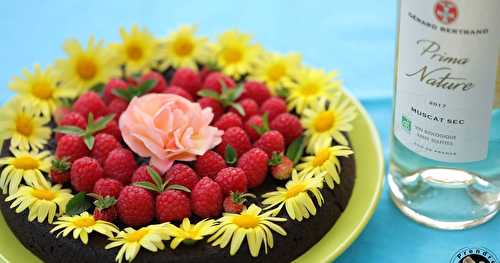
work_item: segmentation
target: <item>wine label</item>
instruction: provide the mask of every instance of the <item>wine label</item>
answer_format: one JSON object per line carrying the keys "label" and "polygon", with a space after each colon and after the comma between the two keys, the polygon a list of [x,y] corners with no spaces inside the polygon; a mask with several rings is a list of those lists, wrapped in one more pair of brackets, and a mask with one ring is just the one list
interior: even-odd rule
{"label": "wine label", "polygon": [[495,99],[497,60],[500,44],[500,17],[497,13],[500,8],[500,0],[483,0],[479,1],[463,0],[400,0],[399,32],[394,121],[394,133],[398,140],[409,149],[426,158],[446,162],[470,162],[485,159],[488,153],[488,141],[492,109]]}

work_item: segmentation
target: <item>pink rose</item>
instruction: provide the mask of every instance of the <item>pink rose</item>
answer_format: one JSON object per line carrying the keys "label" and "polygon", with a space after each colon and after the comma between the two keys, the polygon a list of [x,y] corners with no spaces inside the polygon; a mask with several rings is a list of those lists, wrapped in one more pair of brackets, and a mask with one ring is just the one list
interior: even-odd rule
{"label": "pink rose", "polygon": [[209,125],[213,118],[213,114],[210,108],[202,109],[198,103],[194,103],[182,97],[171,94],[149,94],[141,97],[135,97],[121,116],[119,122],[120,129],[125,142],[134,152],[143,157],[150,157],[150,164],[155,167],[162,173],[166,172],[172,165],[174,161],[194,161],[197,155],[202,155],[220,143],[223,131]]}

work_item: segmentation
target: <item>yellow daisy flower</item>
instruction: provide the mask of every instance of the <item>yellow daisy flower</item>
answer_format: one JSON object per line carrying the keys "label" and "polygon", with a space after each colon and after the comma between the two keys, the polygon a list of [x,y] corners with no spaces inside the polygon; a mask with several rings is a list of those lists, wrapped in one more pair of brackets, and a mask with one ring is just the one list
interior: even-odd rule
{"label": "yellow daisy flower", "polygon": [[214,220],[203,220],[195,224],[191,225],[189,218],[184,218],[179,228],[171,224],[165,225],[166,230],[170,236],[174,237],[170,244],[170,248],[174,249],[182,242],[188,243],[192,243],[197,241],[203,239],[204,236],[210,235],[218,229],[214,226],[215,222]]}
{"label": "yellow daisy flower", "polygon": [[265,252],[267,255],[267,247],[272,248],[273,246],[273,236],[271,230],[272,230],[286,237],[286,230],[273,222],[281,222],[286,221],[286,219],[272,216],[272,211],[265,212],[261,214],[262,209],[254,204],[253,203],[250,207],[239,214],[225,213],[222,218],[218,219],[220,224],[216,233],[209,238],[208,242],[213,242],[212,246],[219,246],[222,248],[226,247],[231,240],[230,251],[230,255],[235,255],[239,249],[245,237],[252,256],[257,257],[259,253],[262,243],[264,243]]}
{"label": "yellow daisy flower", "polygon": [[53,224],[57,225],[49,232],[52,233],[59,231],[57,238],[61,235],[65,237],[72,232],[74,239],[80,239],[84,244],[88,244],[88,235],[94,231],[111,238],[115,235],[113,234],[119,232],[118,228],[113,224],[105,221],[99,220],[95,220],[93,216],[87,212],[84,212],[79,215],[71,216],[62,216]]}
{"label": "yellow daisy flower", "polygon": [[26,209],[29,210],[28,220],[33,221],[36,217],[39,223],[44,222],[46,218],[50,224],[56,215],[62,215],[65,211],[66,204],[73,196],[70,189],[61,189],[62,185],[59,184],[52,186],[50,182],[46,181],[40,184],[37,183],[32,186],[21,186],[16,192],[5,199],[8,202],[14,200],[10,207],[11,208],[17,207],[15,211],[16,213],[20,213]]}
{"label": "yellow daisy flower", "polygon": [[269,206],[264,209],[269,209],[276,208],[270,211],[277,215],[281,210],[283,206],[285,206],[287,213],[292,220],[302,221],[303,218],[307,219],[311,215],[316,215],[316,208],[309,194],[310,193],[314,195],[319,206],[321,207],[324,201],[320,190],[324,184],[322,184],[323,178],[321,177],[315,177],[311,174],[298,175],[297,171],[294,169],[292,172],[292,178],[286,183],[285,188],[279,187],[278,186],[277,191],[265,193],[262,197],[266,199],[261,203]]}
{"label": "yellow daisy flower", "polygon": [[309,142],[307,146],[307,151],[311,153],[319,149],[327,147],[331,145],[333,140],[342,145],[348,145],[348,142],[343,133],[351,130],[352,128],[351,122],[356,118],[356,109],[351,105],[347,99],[341,100],[341,95],[337,94],[328,101],[322,98],[308,108],[304,110],[301,120],[302,125],[306,130],[305,135],[309,137]]}
{"label": "yellow daisy flower", "polygon": [[215,46],[215,51],[217,64],[221,67],[223,72],[228,75],[237,78],[251,71],[254,67],[261,54],[261,49],[260,45],[251,43],[251,36],[246,34],[241,33],[235,30],[225,32],[219,37],[218,42]]}
{"label": "yellow daisy flower", "polygon": [[159,48],[158,42],[150,32],[145,28],[141,31],[138,26],[134,25],[129,33],[123,28],[120,29],[120,35],[122,40],[122,44],[112,44],[111,47],[116,53],[115,53],[120,64],[125,64],[127,73],[135,73],[139,72],[142,73],[151,68],[154,62],[158,61]]}
{"label": "yellow daisy flower", "polygon": [[15,194],[18,190],[20,184],[23,179],[27,184],[34,185],[46,182],[42,173],[48,173],[51,167],[51,162],[52,158],[48,151],[38,152],[36,150],[30,151],[23,151],[11,148],[12,156],[0,158],[0,166],[2,169],[0,176],[0,186],[3,194],[9,193],[9,195]]}
{"label": "yellow daisy flower", "polygon": [[95,85],[99,83],[108,81],[111,77],[120,75],[120,71],[117,59],[113,55],[109,50],[104,47],[103,41],[96,42],[92,36],[88,41],[86,48],[83,48],[77,40],[73,39],[66,40],[63,45],[63,49],[68,57],[65,59],[57,60],[55,63],[55,68],[59,73],[59,77],[61,81],[62,88],[67,89],[75,89],[75,91],[81,93],[91,88]]}
{"label": "yellow daisy flower", "polygon": [[354,152],[347,146],[336,145],[336,146],[327,147],[317,150],[314,156],[307,156],[302,158],[302,163],[298,164],[296,168],[302,174],[311,174],[316,177],[324,177],[325,180],[328,186],[332,189],[334,188],[334,182],[338,184],[340,183],[340,179],[339,174],[341,172],[341,168],[340,163],[337,157],[341,156],[346,158]]}
{"label": "yellow daisy flower", "polygon": [[163,44],[161,57],[162,62],[159,68],[163,70],[170,66],[177,68],[182,67],[187,67],[193,69],[197,69],[197,62],[206,62],[209,55],[208,39],[204,37],[195,37],[196,27],[194,26],[183,26],[169,35]]}
{"label": "yellow daisy flower", "polygon": [[50,116],[41,116],[38,109],[37,109],[31,104],[27,103],[23,103],[19,100],[15,99],[4,106],[0,111],[0,140],[10,139],[11,148],[17,148],[25,150],[32,149],[42,149],[51,136],[51,130],[47,127],[44,126],[50,121]]}
{"label": "yellow daisy flower", "polygon": [[316,104],[319,98],[330,98],[334,92],[340,89],[340,81],[334,79],[336,76],[336,72],[327,73],[321,69],[304,68],[297,71],[297,72],[293,77],[295,81],[286,81],[289,90],[288,105],[290,109],[294,109],[301,114],[306,107]]}
{"label": "yellow daisy flower", "polygon": [[291,88],[290,83],[292,83],[292,77],[299,68],[301,61],[301,55],[293,53],[285,55],[281,55],[273,53],[267,55],[257,63],[255,70],[249,78],[260,81],[266,84],[271,90],[275,95],[278,88]]}
{"label": "yellow daisy flower", "polygon": [[159,225],[152,225],[135,230],[130,227],[126,228],[124,231],[120,231],[116,237],[110,238],[111,242],[104,248],[109,249],[120,246],[121,247],[115,259],[117,262],[121,263],[124,256],[127,261],[130,262],[136,257],[141,247],[153,252],[164,249],[163,240],[169,240],[170,238],[165,229],[165,224],[161,224]]}
{"label": "yellow daisy flower", "polygon": [[53,113],[61,98],[72,98],[76,96],[76,93],[71,90],[61,88],[57,86],[56,74],[52,68],[46,68],[43,72],[41,69],[39,64],[35,64],[33,73],[32,73],[25,69],[22,72],[24,78],[22,78],[15,76],[9,86],[10,89],[16,92],[21,100],[34,106],[34,108],[39,109],[44,116],[49,116]]}

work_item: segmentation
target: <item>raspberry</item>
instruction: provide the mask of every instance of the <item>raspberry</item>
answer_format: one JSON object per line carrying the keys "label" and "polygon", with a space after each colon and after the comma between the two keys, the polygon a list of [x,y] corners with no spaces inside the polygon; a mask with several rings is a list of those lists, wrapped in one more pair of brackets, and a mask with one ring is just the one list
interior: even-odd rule
{"label": "raspberry", "polygon": [[268,155],[270,157],[272,156],[273,152],[282,153],[283,153],[285,149],[285,145],[284,138],[280,132],[273,130],[265,132],[255,143],[254,146],[259,148],[265,151]]}
{"label": "raspberry", "polygon": [[108,114],[108,110],[106,106],[103,101],[97,93],[93,92],[86,92],[77,99],[73,105],[74,110],[79,113],[85,118],[87,117],[89,113],[93,114],[94,118],[98,119],[97,118]]}
{"label": "raspberry", "polygon": [[208,67],[204,67],[199,71],[199,75],[200,79],[202,82],[203,83],[207,76],[211,74],[212,72]]}
{"label": "raspberry", "polygon": [[118,216],[118,212],[116,206],[113,206],[105,209],[101,209],[95,208],[93,214],[95,220],[100,220],[109,222],[113,222]]}
{"label": "raspberry", "polygon": [[70,173],[71,163],[70,163],[65,159],[57,160],[59,159],[53,159],[51,168],[50,173],[51,181],[57,184],[62,184],[70,181]]}
{"label": "raspberry", "polygon": [[112,79],[104,86],[103,98],[106,103],[110,103],[113,99],[118,98],[117,96],[113,94],[113,90],[118,89],[127,89],[129,85],[128,83],[120,79]]}
{"label": "raspberry", "polygon": [[89,150],[81,137],[74,135],[65,135],[60,138],[57,144],[56,151],[56,157],[59,159],[67,158],[68,162],[73,162],[78,159],[85,156],[89,156]]}
{"label": "raspberry", "polygon": [[242,119],[236,114],[232,112],[228,112],[223,115],[215,122],[214,126],[221,130],[226,130],[232,127],[242,127]]}
{"label": "raspberry", "polygon": [[119,128],[117,121],[113,120],[112,120],[107,123],[106,127],[98,132],[99,134],[104,133],[112,135],[118,142],[121,141],[122,137],[121,136],[121,131]]}
{"label": "raspberry", "polygon": [[251,117],[259,113],[259,109],[258,104],[252,99],[248,98],[246,99],[241,100],[237,103],[239,103],[243,109],[245,113],[243,116],[239,114],[239,113],[235,108],[231,108],[229,112],[233,112],[239,115],[243,120],[244,121],[248,120]]}
{"label": "raspberry", "polygon": [[272,130],[276,130],[280,132],[283,136],[285,140],[285,144],[288,145],[296,139],[301,136],[303,132],[303,128],[300,123],[299,119],[295,115],[288,113],[283,113],[279,115],[271,122],[270,127]]}
{"label": "raspberry", "polygon": [[103,177],[103,170],[101,166],[98,161],[92,158],[88,157],[83,157],[72,163],[71,169],[71,183],[74,189],[79,192],[91,192],[93,189],[95,184],[99,179]]}
{"label": "raspberry", "polygon": [[175,184],[182,185],[192,190],[196,184],[199,180],[198,176],[193,169],[188,166],[184,164],[177,163],[172,166],[166,173],[165,177],[169,184]]}
{"label": "raspberry", "polygon": [[221,188],[218,184],[208,177],[204,177],[196,184],[191,194],[191,205],[193,213],[198,216],[202,218],[217,217],[222,212],[222,208],[223,196]]}
{"label": "raspberry", "polygon": [[268,88],[263,84],[259,82],[255,81],[247,81],[244,85],[244,92],[241,94],[240,99],[248,98],[252,99],[259,105],[260,105],[265,101],[271,97],[271,94]]}
{"label": "raspberry", "polygon": [[268,170],[268,155],[264,151],[259,148],[253,148],[247,152],[240,157],[237,163],[237,167],[242,169],[245,173],[247,177],[247,188],[254,188],[262,184],[266,177]]}
{"label": "raspberry", "polygon": [[226,168],[226,164],[224,158],[217,153],[213,151],[207,151],[206,153],[198,157],[194,165],[196,173],[202,178],[206,176],[212,179],[214,179],[219,171],[224,168]]}
{"label": "raspberry", "polygon": [[258,126],[259,127],[263,125],[263,120],[261,116],[257,115],[253,116],[245,122],[244,127],[244,129],[247,134],[251,140],[253,142],[257,141],[260,137],[259,132],[258,134],[254,127],[254,126]]}
{"label": "raspberry", "polygon": [[179,87],[175,86],[171,86],[167,88],[163,91],[163,93],[170,94],[174,94],[185,98],[191,101],[193,101],[193,97],[185,90]]}
{"label": "raspberry", "polygon": [[109,196],[113,197],[118,198],[120,193],[123,188],[123,184],[120,182],[114,179],[108,178],[100,178],[95,184],[92,192],[100,196],[105,197]]}
{"label": "raspberry", "polygon": [[168,190],[156,196],[156,216],[157,220],[161,223],[171,221],[180,221],[185,218],[191,216],[191,206],[189,197],[185,193],[181,191],[175,190]]}
{"label": "raspberry", "polygon": [[179,68],[174,74],[170,83],[172,85],[180,87],[187,91],[191,96],[196,97],[197,93],[200,89],[202,84],[201,81],[200,76],[193,70],[189,68]]}
{"label": "raspberry", "polygon": [[59,125],[60,121],[64,118],[65,115],[73,111],[72,110],[70,107],[63,106],[61,105],[56,108],[53,114],[54,121]]}
{"label": "raspberry", "polygon": [[121,144],[111,135],[106,133],[100,133],[95,136],[95,139],[93,147],[91,152],[91,156],[96,159],[102,164],[104,163],[107,157],[112,150],[119,148],[121,148]]}
{"label": "raspberry", "polygon": [[143,83],[148,80],[155,80],[156,82],[154,88],[149,92],[154,93],[159,93],[163,92],[167,88],[167,84],[164,78],[160,73],[154,71],[150,71],[145,74],[139,79],[139,86]]}
{"label": "raspberry", "polygon": [[[82,129],[85,129],[87,125],[87,120],[80,113],[76,112],[70,112],[66,114],[65,114],[61,120],[60,120],[58,125],[61,126],[74,126],[78,127]],[[57,142],[64,134],[60,133],[56,133],[55,136]]]}
{"label": "raspberry", "polygon": [[[147,171],[148,165],[143,165],[141,166],[135,170],[134,174],[132,175],[131,182],[135,183],[136,182],[142,182],[146,181],[147,182],[154,183],[154,182],[151,176]],[[158,174],[160,172],[155,168],[151,166],[150,167],[155,170]]]}
{"label": "raspberry", "polygon": [[197,101],[203,109],[204,108],[210,107],[211,108],[214,115],[212,122],[213,123],[214,123],[219,119],[222,114],[224,114],[224,110],[221,104],[216,100],[212,98],[206,97],[202,97]]}
{"label": "raspberry", "polygon": [[236,150],[237,156],[240,156],[246,152],[252,147],[250,141],[250,140],[242,128],[238,127],[231,127],[225,131],[222,137],[222,142],[217,146],[216,150],[219,154],[224,156],[226,149],[226,145],[230,145]]}
{"label": "raspberry", "polygon": [[121,221],[125,224],[129,226],[138,226],[145,225],[149,223],[153,220],[154,216],[154,212],[155,208],[154,201],[152,194],[147,190],[137,186],[126,186],[120,193],[119,197],[117,201],[118,214]]}
{"label": "raspberry", "polygon": [[213,90],[219,93],[222,91],[221,81],[223,81],[225,84],[227,88],[234,88],[236,85],[234,81],[229,77],[219,72],[213,72],[208,75],[204,81],[203,86],[204,89],[208,89]]}
{"label": "raspberry", "polygon": [[288,112],[287,111],[287,106],[286,102],[282,99],[278,97],[271,97],[262,104],[260,108],[260,113],[263,114],[268,111],[268,117],[270,122],[277,116],[282,113]]}
{"label": "raspberry", "polygon": [[104,163],[104,171],[106,176],[117,180],[121,182],[126,185],[130,182],[132,175],[137,168],[137,164],[131,151],[123,148],[118,148],[110,152]]}
{"label": "raspberry", "polygon": [[128,102],[120,98],[115,98],[108,104],[108,108],[109,112],[115,114],[114,120],[118,121],[122,113],[126,110],[128,106]]}
{"label": "raspberry", "polygon": [[294,164],[289,158],[285,156],[281,156],[280,159],[281,157],[280,163],[276,164],[271,167],[271,173],[274,178],[280,180],[285,180],[289,179],[293,168]]}
{"label": "raspberry", "polygon": [[220,186],[225,196],[230,194],[232,192],[240,192],[242,193],[247,191],[247,178],[245,173],[242,169],[233,167],[228,167],[220,170],[215,179],[215,180]]}

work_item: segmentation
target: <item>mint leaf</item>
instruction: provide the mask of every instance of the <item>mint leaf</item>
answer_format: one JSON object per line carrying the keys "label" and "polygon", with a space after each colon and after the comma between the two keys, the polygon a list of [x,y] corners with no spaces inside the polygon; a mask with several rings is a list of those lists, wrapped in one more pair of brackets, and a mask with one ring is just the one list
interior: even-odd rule
{"label": "mint leaf", "polygon": [[95,140],[95,138],[91,135],[87,134],[83,136],[83,139],[85,144],[89,150],[92,150]]}
{"label": "mint leaf", "polygon": [[114,114],[110,114],[103,117],[102,117],[94,123],[88,123],[87,129],[87,133],[92,134],[105,128],[108,123],[113,119],[115,115]]}
{"label": "mint leaf", "polygon": [[82,136],[85,132],[84,130],[76,126],[73,126],[69,125],[67,126],[61,126],[54,129],[54,131],[66,134],[73,135]]}
{"label": "mint leaf", "polygon": [[163,181],[161,177],[151,166],[147,166],[147,171],[150,176],[155,184],[157,188],[157,189],[161,190],[159,191],[160,193],[163,189],[163,185],[162,187]]}
{"label": "mint leaf", "polygon": [[232,146],[228,144],[226,147],[225,152],[224,158],[227,164],[232,165],[236,163],[237,159],[237,155],[236,150]]}
{"label": "mint leaf", "polygon": [[114,197],[108,196],[106,197],[97,199],[92,203],[96,206],[95,207],[101,210],[106,209],[115,205],[117,201]]}
{"label": "mint leaf", "polygon": [[153,191],[158,192],[158,190],[157,186],[150,182],[144,181],[140,181],[142,182],[136,182],[132,184],[135,186],[139,186],[137,187],[145,188],[145,189]]}
{"label": "mint leaf", "polygon": [[240,115],[245,116],[245,111],[243,107],[242,108],[241,104],[237,103],[234,103],[230,106],[233,108],[237,111]]}
{"label": "mint leaf", "polygon": [[79,193],[73,196],[69,201],[66,206],[66,214],[70,216],[78,215],[86,211],[90,208],[92,207],[92,203],[87,199],[85,193],[83,192],[79,192]]}
{"label": "mint leaf", "polygon": [[197,94],[202,97],[207,97],[212,98],[216,100],[219,100],[220,98],[219,93],[218,93],[215,91],[207,89],[199,90]]}
{"label": "mint leaf", "polygon": [[305,140],[303,136],[301,136],[293,141],[288,147],[286,151],[286,156],[295,164],[297,164],[301,157],[302,157],[305,146]]}
{"label": "mint leaf", "polygon": [[138,88],[134,89],[136,90],[136,96],[140,96],[144,94],[149,92],[150,91],[156,86],[157,82],[156,80],[152,79],[148,80],[147,80],[141,84]]}
{"label": "mint leaf", "polygon": [[168,185],[166,189],[171,190],[177,190],[189,193],[190,191],[191,193],[190,189],[182,185],[176,184],[171,184],[173,185]]}

